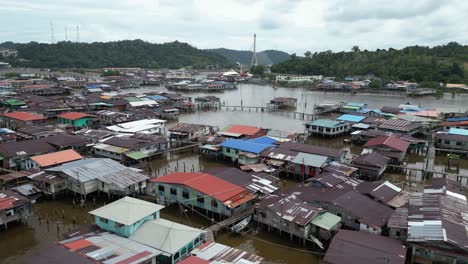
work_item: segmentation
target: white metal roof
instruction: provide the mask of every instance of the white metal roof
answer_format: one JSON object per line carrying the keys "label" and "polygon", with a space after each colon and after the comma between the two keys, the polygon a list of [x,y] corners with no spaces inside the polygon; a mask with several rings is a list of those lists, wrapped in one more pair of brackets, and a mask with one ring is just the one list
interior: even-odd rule
{"label": "white metal roof", "polygon": [[130,239],[165,252],[170,254],[174,254],[187,244],[192,241],[205,232],[205,231],[180,224],[161,218],[146,222],[131,235]]}
{"label": "white metal roof", "polygon": [[133,198],[127,196],[107,205],[94,210],[88,213],[96,216],[105,218],[112,221],[120,223],[126,225],[130,225],[164,208],[164,206],[157,204]]}

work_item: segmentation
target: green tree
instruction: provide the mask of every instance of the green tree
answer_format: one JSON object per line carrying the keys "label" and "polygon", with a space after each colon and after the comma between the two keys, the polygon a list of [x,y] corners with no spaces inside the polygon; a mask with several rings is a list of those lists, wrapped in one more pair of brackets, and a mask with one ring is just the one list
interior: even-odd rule
{"label": "green tree", "polygon": [[369,83],[369,87],[374,89],[378,89],[382,88],[382,84],[381,80],[377,79],[374,79]]}
{"label": "green tree", "polygon": [[355,52],[360,52],[359,46],[356,45],[352,47],[352,51]]}
{"label": "green tree", "polygon": [[306,51],[304,54],[304,55],[306,58],[310,58],[312,53],[310,51]]}

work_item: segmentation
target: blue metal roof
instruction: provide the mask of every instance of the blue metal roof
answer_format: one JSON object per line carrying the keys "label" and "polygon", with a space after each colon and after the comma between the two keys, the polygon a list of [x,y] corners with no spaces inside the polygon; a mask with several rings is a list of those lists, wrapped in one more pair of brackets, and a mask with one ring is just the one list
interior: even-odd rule
{"label": "blue metal roof", "polygon": [[468,136],[468,130],[466,129],[450,128],[448,132],[450,134],[457,135]]}
{"label": "blue metal roof", "polygon": [[344,114],[337,118],[337,120],[343,121],[354,122],[360,122],[367,117],[354,115]]}
{"label": "blue metal roof", "polygon": [[155,95],[151,96],[148,96],[146,97],[152,100],[168,100],[168,98],[160,95]]}
{"label": "blue metal roof", "polygon": [[258,154],[267,148],[273,146],[273,145],[254,143],[256,142],[251,142],[247,140],[233,139],[225,141],[219,145],[222,147],[224,147],[236,149],[242,151]]}
{"label": "blue metal roof", "polygon": [[267,136],[263,136],[263,137],[256,138],[248,140],[250,142],[261,144],[268,145],[274,144],[278,142],[278,141],[272,138]]}
{"label": "blue metal roof", "polygon": [[468,117],[458,117],[456,118],[447,118],[447,121],[450,122],[455,122],[468,121]]}

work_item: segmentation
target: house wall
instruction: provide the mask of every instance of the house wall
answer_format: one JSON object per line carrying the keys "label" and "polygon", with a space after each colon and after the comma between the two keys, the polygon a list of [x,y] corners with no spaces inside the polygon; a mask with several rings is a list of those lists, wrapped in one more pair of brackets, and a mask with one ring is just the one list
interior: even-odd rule
{"label": "house wall", "polygon": [[239,159],[239,154],[238,156],[239,150],[231,148],[223,147],[221,149],[221,154],[232,159],[232,161],[235,161]]}
{"label": "house wall", "polygon": [[153,214],[149,215],[133,224],[129,225],[122,225],[114,221],[103,218],[96,216],[95,217],[95,224],[99,226],[102,229],[115,233],[119,235],[127,238],[133,234],[141,225],[147,221],[158,219],[160,216],[159,210]]}
{"label": "house wall", "polygon": [[99,182],[98,187],[99,191],[110,194],[127,195],[135,193],[145,193],[146,183],[146,181],[144,181],[131,185],[126,188],[121,188],[114,184],[110,184],[100,181]]}
{"label": "house wall", "polygon": [[468,141],[463,142],[463,141],[448,140],[442,139],[436,139],[436,140],[435,144],[437,148],[442,148],[460,150],[464,150],[468,151]]}
{"label": "house wall", "polygon": [[172,263],[176,263],[180,261],[189,256],[191,251],[195,248],[202,244],[204,240],[204,236],[202,233],[201,235],[197,237],[184,246],[176,253],[171,256]]}
{"label": "house wall", "polygon": [[297,236],[301,238],[307,238],[310,230],[310,225],[302,226],[292,222],[284,219],[277,215],[277,213],[271,210],[266,207],[259,207],[255,209],[254,220],[258,222],[275,228],[293,235]]}
{"label": "house wall", "polygon": [[305,124],[306,129],[306,133],[307,132],[309,136],[314,135],[319,135],[332,136],[344,134],[350,131],[351,128],[349,124],[343,124],[339,126],[331,128],[327,127],[318,126],[310,124]]}
{"label": "house wall", "polygon": [[93,148],[94,152],[94,154],[104,157],[110,158],[119,161],[124,161],[124,157],[122,153],[118,153],[104,150],[103,149]]}
{"label": "house wall", "polygon": [[245,156],[240,155],[238,160],[239,164],[244,165],[248,165],[255,164],[259,163],[259,158],[258,156],[254,158],[250,158]]}

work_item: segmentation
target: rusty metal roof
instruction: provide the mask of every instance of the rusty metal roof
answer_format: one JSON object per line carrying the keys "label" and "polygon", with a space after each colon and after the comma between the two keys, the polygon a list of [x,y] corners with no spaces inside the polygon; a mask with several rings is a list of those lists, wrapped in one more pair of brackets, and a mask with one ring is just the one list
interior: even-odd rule
{"label": "rusty metal roof", "polygon": [[60,151],[31,157],[31,159],[37,163],[40,167],[45,167],[53,165],[58,165],[63,163],[72,161],[82,159],[83,157],[73,149],[69,149],[69,150]]}
{"label": "rusty metal roof", "polygon": [[278,195],[272,195],[265,198],[258,203],[259,206],[269,208],[267,209],[271,210],[283,219],[297,224],[303,226],[305,226],[320,212],[324,209],[315,207],[309,204],[298,198],[298,193],[293,193],[288,194],[282,193]]}
{"label": "rusty metal roof", "polygon": [[405,264],[407,248],[400,241],[382,236],[360,231],[340,230],[335,236],[332,241],[323,260],[323,264],[340,264],[344,263],[351,264],[374,263]]}

